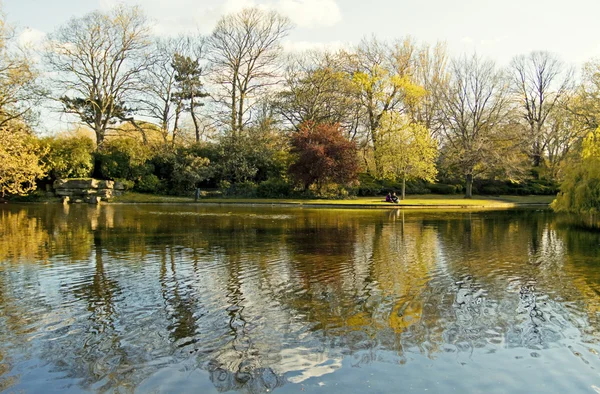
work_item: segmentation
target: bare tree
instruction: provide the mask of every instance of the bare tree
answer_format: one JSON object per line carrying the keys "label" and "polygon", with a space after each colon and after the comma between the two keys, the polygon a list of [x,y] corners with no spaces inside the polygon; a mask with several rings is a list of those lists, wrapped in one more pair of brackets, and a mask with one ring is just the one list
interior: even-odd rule
{"label": "bare tree", "polygon": [[174,54],[182,51],[185,39],[179,36],[178,38],[158,39],[153,44],[152,51],[154,59],[151,66],[145,71],[139,101],[140,109],[144,115],[156,121],[160,128],[164,143],[168,144],[170,135],[170,142],[174,144],[179,130],[179,120],[183,110],[183,104],[174,98],[176,90],[175,70],[172,66]]}
{"label": "bare tree", "polygon": [[52,85],[65,113],[77,115],[82,123],[88,126],[95,132],[98,149],[102,149],[103,143],[108,130],[118,121],[128,121],[136,125],[131,104],[142,86],[141,77],[151,62],[151,58],[145,55],[150,44],[149,35],[150,28],[146,18],[139,7],[130,8],[120,5],[105,13],[96,11],[79,18],[75,18],[60,28],[48,38],[45,56],[46,63],[52,72]]}
{"label": "bare tree", "polygon": [[572,71],[567,69],[561,61],[553,55],[547,52],[535,51],[526,56],[522,55],[513,59],[511,66],[513,77],[513,88],[519,99],[523,118],[527,124],[529,137],[532,143],[530,153],[534,167],[539,167],[543,161],[546,144],[543,135],[547,119],[556,109],[560,99],[569,91],[572,79]]}
{"label": "bare tree", "polygon": [[594,133],[595,136],[600,125],[600,59],[595,59],[584,64],[582,71],[582,81],[576,88],[573,97],[569,100],[567,108],[574,115],[578,125],[583,131]]}
{"label": "bare tree", "polygon": [[222,105],[226,110],[227,123],[234,135],[240,135],[250,119],[250,114],[255,98],[269,87],[278,82],[276,78],[278,73],[278,63],[282,50],[280,42],[288,33],[292,26],[288,18],[284,17],[273,11],[263,11],[257,8],[249,8],[234,14],[227,15],[221,18],[209,39],[209,59],[213,67],[212,74],[215,83],[220,86],[221,90],[215,97],[217,103]]}
{"label": "bare tree", "polygon": [[443,113],[444,117],[443,130],[445,147],[443,153],[448,162],[456,167],[465,176],[466,184],[466,198],[472,198],[472,186],[474,176],[490,167],[502,159],[501,140],[502,122],[508,113],[508,87],[503,73],[497,69],[492,61],[482,59],[476,55],[469,57],[463,57],[452,62],[450,67],[451,75],[449,88],[444,97]]}
{"label": "bare tree", "polygon": [[35,114],[34,106],[44,93],[38,82],[39,73],[29,52],[26,48],[16,45],[14,30],[6,21],[4,16],[0,10],[0,128],[7,126],[7,124],[16,120],[21,121],[31,121]]}
{"label": "bare tree", "polygon": [[409,102],[409,114],[413,122],[424,125],[431,133],[434,138],[438,138],[442,128],[442,115],[441,111],[445,92],[448,88],[449,79],[448,64],[448,58],[446,45],[442,43],[438,43],[434,46],[424,45],[417,49],[414,58],[414,71],[413,78],[415,83],[421,86],[425,89],[425,94],[421,99],[416,102]]}

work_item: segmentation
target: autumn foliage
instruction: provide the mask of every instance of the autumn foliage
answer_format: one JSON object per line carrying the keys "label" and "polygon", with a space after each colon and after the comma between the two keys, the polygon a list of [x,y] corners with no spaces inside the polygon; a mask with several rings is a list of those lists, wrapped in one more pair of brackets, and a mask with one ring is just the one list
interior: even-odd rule
{"label": "autumn foliage", "polygon": [[296,157],[288,171],[293,180],[307,189],[315,184],[318,190],[329,183],[342,184],[348,184],[354,182],[357,178],[359,169],[356,143],[345,138],[342,128],[337,124],[318,124],[307,122],[300,126],[300,130],[291,136],[291,153]]}

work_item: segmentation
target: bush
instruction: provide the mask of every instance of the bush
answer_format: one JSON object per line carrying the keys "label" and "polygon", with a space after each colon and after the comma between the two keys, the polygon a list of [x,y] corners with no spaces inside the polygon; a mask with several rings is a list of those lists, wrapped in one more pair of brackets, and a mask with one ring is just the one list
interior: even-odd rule
{"label": "bush", "polygon": [[[415,181],[407,181],[406,184],[406,194],[427,194],[431,193],[431,190],[430,190],[428,185],[423,181],[417,180],[413,180]],[[402,185],[399,181],[399,187],[396,191],[401,191]]]}
{"label": "bush", "polygon": [[161,189],[161,181],[156,175],[152,174],[147,174],[142,176],[140,180],[135,183],[135,190],[140,192],[147,193],[158,193]]}
{"label": "bush", "polygon": [[210,177],[211,173],[209,166],[209,160],[201,156],[200,151],[196,145],[189,147],[179,147],[174,150],[166,150],[153,157],[151,162],[154,169],[154,173],[161,181],[162,188],[168,194],[180,195],[189,193],[199,187],[201,182]]}
{"label": "bush", "polygon": [[359,174],[358,178],[359,180],[359,186],[357,192],[358,196],[376,196],[381,194],[383,190],[383,187],[380,182],[376,181],[371,175],[367,174]]}
{"label": "bush", "polygon": [[282,198],[289,197],[293,191],[293,186],[283,179],[272,178],[260,183],[257,188],[256,193],[258,197],[267,198]]}
{"label": "bush", "polygon": [[41,141],[42,145],[47,147],[48,151],[43,160],[48,167],[51,180],[69,178],[86,178],[91,176],[94,168],[94,158],[93,153],[95,148],[93,140],[86,136],[76,136],[74,137],[46,138]]}
{"label": "bush", "polygon": [[106,141],[102,150],[96,153],[96,159],[99,165],[100,176],[104,179],[113,179],[120,178],[135,181],[139,180],[143,176],[152,173],[153,169],[149,162],[151,155],[150,149],[146,146],[130,138],[118,138]]}
{"label": "bush", "polygon": [[220,190],[223,196],[232,197],[245,197],[249,198],[256,197],[257,193],[257,187],[256,183],[249,181],[241,182],[233,184],[227,181],[221,181],[219,187]]}
{"label": "bush", "polygon": [[427,186],[431,193],[436,194],[446,195],[450,195],[459,193],[457,186],[455,185],[436,183],[431,183],[433,184],[428,184]]}
{"label": "bush", "polygon": [[257,133],[257,134],[237,136],[238,137],[226,136],[222,137],[218,144],[206,146],[204,150],[211,162],[211,167],[216,181],[225,180],[232,183],[238,183],[248,181],[261,182],[271,178],[282,177],[287,169],[289,158],[286,145],[281,135],[273,133]]}

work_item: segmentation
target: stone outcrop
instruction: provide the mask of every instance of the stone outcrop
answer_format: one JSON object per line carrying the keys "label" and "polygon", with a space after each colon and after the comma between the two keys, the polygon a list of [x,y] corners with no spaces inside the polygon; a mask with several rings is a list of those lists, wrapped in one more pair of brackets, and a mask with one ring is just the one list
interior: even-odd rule
{"label": "stone outcrop", "polygon": [[55,181],[53,186],[55,195],[62,198],[65,203],[71,201],[76,202],[80,200],[84,201],[88,203],[97,204],[102,200],[110,200],[112,197],[121,195],[125,191],[125,186],[121,183],[108,180],[100,180],[89,178],[78,178],[76,179],[60,179]]}

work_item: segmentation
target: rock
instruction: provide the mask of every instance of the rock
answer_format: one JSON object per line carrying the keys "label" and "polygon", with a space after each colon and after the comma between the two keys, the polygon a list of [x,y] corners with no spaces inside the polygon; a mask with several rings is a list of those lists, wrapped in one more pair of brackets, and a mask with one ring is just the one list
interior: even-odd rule
{"label": "rock", "polygon": [[63,197],[65,196],[69,197],[73,197],[74,194],[78,194],[79,190],[73,191],[75,190],[63,189],[56,189],[55,191],[55,195],[59,197]]}
{"label": "rock", "polygon": [[[69,197],[70,201],[77,202],[77,199],[82,199],[87,202],[98,203],[102,198],[107,200],[113,197],[114,188],[116,183],[121,190],[125,189],[124,184],[108,180],[98,180],[90,178],[84,178],[82,179],[61,179],[54,182],[54,194],[59,197]],[[98,197],[99,199],[95,201],[94,197]]]}
{"label": "rock", "polygon": [[123,191],[126,189],[124,183],[120,182],[114,182],[113,188],[116,190]]}
{"label": "rock", "polygon": [[75,198],[74,203],[82,203],[85,202],[81,199],[76,199]]}
{"label": "rock", "polygon": [[98,196],[89,196],[91,197],[88,197],[84,200],[89,204],[99,204],[102,198]]}
{"label": "rock", "polygon": [[101,180],[103,181],[98,181],[98,186],[97,184],[98,189],[113,189],[115,184],[115,182],[110,180]]}
{"label": "rock", "polygon": [[95,179],[89,178],[78,178],[76,179],[61,179],[54,182],[54,189],[87,189],[94,188],[92,189],[98,188],[99,181]]}
{"label": "rock", "polygon": [[99,191],[95,194],[100,198],[107,199],[109,199],[113,197],[113,190],[111,189],[100,189],[102,190],[97,190]]}

